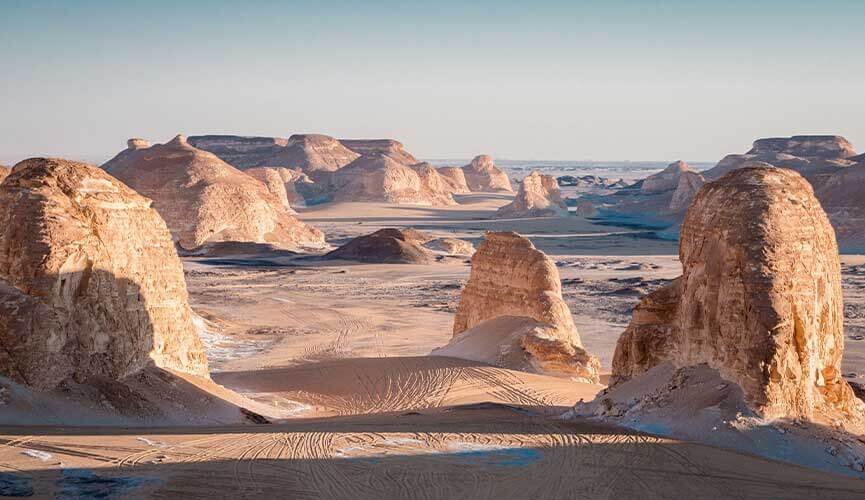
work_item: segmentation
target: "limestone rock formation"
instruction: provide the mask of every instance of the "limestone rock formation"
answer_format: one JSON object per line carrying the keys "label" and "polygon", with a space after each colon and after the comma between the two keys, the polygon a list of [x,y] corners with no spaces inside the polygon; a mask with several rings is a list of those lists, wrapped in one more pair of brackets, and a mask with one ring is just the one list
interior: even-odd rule
{"label": "limestone rock formation", "polygon": [[421,264],[434,262],[434,255],[422,245],[431,239],[431,237],[419,231],[408,229],[385,228],[370,234],[361,236],[354,239],[325,255],[325,257],[331,259],[350,260],[371,263],[388,263]]}
{"label": "limestone rock formation", "polygon": [[388,156],[396,161],[405,165],[412,165],[419,162],[413,155],[404,149],[404,145],[398,141],[390,139],[340,139],[340,143],[350,150],[362,156],[373,156],[381,154]]}
{"label": "limestone rock formation", "polygon": [[297,170],[290,169],[283,167],[256,167],[245,170],[244,172],[262,182],[267,188],[269,192],[279,199],[282,204],[289,212],[294,213],[293,206],[301,205],[305,203],[305,199],[299,191],[305,191],[301,184],[313,184],[313,181],[305,174]]}
{"label": "limestone rock formation", "polygon": [[261,182],[232,167],[212,154],[191,146],[182,135],[167,143],[127,149],[102,166],[105,170],[143,195],[153,199],[153,205],[163,218],[180,246],[189,251],[210,243],[223,242],[244,242],[265,243],[288,249],[323,248],[324,236],[319,230],[307,225],[291,215],[279,198],[273,196]]}
{"label": "limestone rock formation", "polygon": [[333,201],[370,201],[391,203],[439,206],[456,204],[449,191],[449,186],[433,168],[425,164],[407,166],[386,155],[381,154],[361,157],[332,174],[329,180]]}
{"label": "limestone rock formation", "polygon": [[470,192],[463,169],[459,167],[440,167],[436,169],[441,176],[442,176],[445,182],[448,183],[450,192],[454,194],[465,194]]}
{"label": "limestone rock formation", "polygon": [[487,155],[478,155],[467,165],[462,167],[463,172],[469,189],[473,192],[513,192],[510,181],[506,173],[495,166],[494,162],[492,157]]}
{"label": "limestone rock formation", "polygon": [[346,148],[335,138],[320,134],[297,134],[288,138],[268,137],[248,137],[225,135],[192,136],[187,140],[190,144],[199,149],[213,153],[224,161],[239,169],[265,166],[270,167],[284,167],[302,171],[310,174],[336,170],[356,159],[359,155]]}
{"label": "limestone rock formation", "polygon": [[34,158],[18,163],[0,188],[0,373],[33,388],[47,390],[70,378],[80,382],[94,375],[118,380],[146,368],[151,362],[160,367],[204,377],[208,376],[206,357],[192,321],[182,268],[167,228],[148,200],[96,167],[59,159]]}
{"label": "limestone rock formation", "polygon": [[766,166],[755,166],[736,169],[719,180],[704,185],[688,210],[681,232],[679,255],[684,269],[678,291],[675,284],[644,299],[615,353],[613,378],[626,379],[666,359],[681,367],[705,363],[741,387],[748,403],[766,417],[812,418],[815,414],[853,414],[856,405],[850,388],[841,376],[840,363],[843,350],[843,315],[838,250],[832,228],[809,183],[794,171]]}
{"label": "limestone rock formation", "polygon": [[767,138],[754,141],[752,150],[747,153],[756,155],[782,153],[800,157],[822,157],[845,158],[850,157],[856,154],[852,144],[841,136],[795,136],[787,138]]}
{"label": "limestone rock formation", "polygon": [[680,213],[685,211],[689,207],[691,202],[698,191],[705,182],[703,176],[696,172],[690,171],[680,173],[678,184],[674,192],[668,208],[669,212],[674,213]]}
{"label": "limestone rock formation", "polygon": [[688,164],[680,160],[669,165],[663,170],[644,179],[640,188],[641,194],[652,194],[675,190],[679,184],[679,180],[683,173],[688,172],[695,172]]}
{"label": "limestone rock formation", "polygon": [[490,232],[472,258],[472,266],[468,283],[462,292],[454,323],[454,343],[475,335],[487,336],[491,329],[484,323],[502,317],[521,318],[530,321],[514,321],[514,326],[519,328],[519,335],[506,338],[507,344],[500,347],[507,351],[514,345],[519,345],[526,365],[540,372],[597,382],[599,365],[597,360],[583,349],[569,309],[562,298],[560,278],[554,263],[527,239],[515,233],[494,233]]}
{"label": "limestone rock formation", "polygon": [[239,169],[245,169],[267,164],[270,159],[287,146],[288,139],[273,137],[253,137],[229,135],[203,135],[201,136],[189,136],[187,140],[194,147],[214,154],[227,163]]}
{"label": "limestone rock formation", "polygon": [[471,242],[456,238],[451,238],[446,237],[442,238],[437,238],[424,243],[425,247],[431,250],[454,256],[470,256],[474,254],[475,249]]}
{"label": "limestone rock formation", "polygon": [[538,171],[534,171],[523,179],[514,200],[509,204],[498,209],[495,215],[498,218],[518,218],[568,216],[568,208],[561,196],[558,184],[554,176],[542,174]]}

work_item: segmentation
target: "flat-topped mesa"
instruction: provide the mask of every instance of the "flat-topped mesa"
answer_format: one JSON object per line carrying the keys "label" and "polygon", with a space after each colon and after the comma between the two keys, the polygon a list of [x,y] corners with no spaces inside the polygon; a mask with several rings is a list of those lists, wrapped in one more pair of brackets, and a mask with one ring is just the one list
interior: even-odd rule
{"label": "flat-topped mesa", "polygon": [[686,172],[695,172],[688,164],[683,161],[679,160],[670,164],[662,171],[649,176],[643,180],[640,190],[642,194],[652,194],[675,190],[678,186],[680,177]]}
{"label": "flat-topped mesa", "polygon": [[18,163],[0,189],[0,374],[39,390],[50,390],[69,378],[81,383],[93,375],[119,380],[152,365],[204,377],[208,376],[206,357],[192,320],[182,268],[166,225],[147,199],[95,166],[58,159],[34,158]]}
{"label": "flat-topped mesa", "polygon": [[670,213],[682,213],[687,210],[696,194],[702,186],[706,182],[702,175],[696,172],[690,171],[684,171],[679,177],[678,184],[674,192],[668,208]]}
{"label": "flat-topped mesa", "polygon": [[495,166],[492,156],[486,155],[478,155],[467,165],[462,167],[463,172],[469,189],[473,192],[513,192],[510,181],[506,173]]}
{"label": "flat-topped mesa", "polygon": [[261,165],[266,165],[270,159],[287,145],[288,139],[276,137],[253,137],[229,135],[204,135],[200,136],[188,136],[188,142],[195,147],[213,153],[227,163],[239,169],[245,169]]}
{"label": "flat-topped mesa", "polygon": [[509,204],[499,208],[495,215],[498,218],[560,217],[569,215],[568,208],[562,197],[555,177],[543,174],[537,171],[533,171],[523,179],[514,200]]}
{"label": "flat-topped mesa", "polygon": [[754,142],[752,148],[747,154],[759,155],[764,154],[784,153],[799,157],[817,157],[840,158],[852,157],[856,154],[852,144],[843,137],[828,135],[814,135],[812,136],[795,136],[783,138],[769,138],[759,139]]}
{"label": "flat-topped mesa", "polygon": [[154,206],[163,218],[180,246],[188,251],[211,243],[228,242],[244,242],[270,244],[276,247],[294,250],[323,248],[325,244],[323,233],[291,215],[280,199],[270,193],[264,184],[229,165],[214,155],[191,146],[183,136],[177,136],[170,142],[141,149],[124,151],[102,166],[105,170],[140,193],[152,199]]}
{"label": "flat-topped mesa", "polygon": [[681,232],[679,255],[684,270],[680,282],[645,297],[616,350],[613,365],[613,380],[624,380],[668,359],[680,368],[705,363],[742,388],[747,404],[767,418],[851,418],[859,412],[852,390],[840,374],[843,350],[843,311],[838,250],[833,229],[807,181],[794,171],[766,166],[752,166],[736,170],[702,187],[688,210]]}
{"label": "flat-topped mesa", "polygon": [[338,139],[322,134],[295,134],[290,136],[284,149],[269,159],[267,165],[259,166],[281,166],[300,170],[306,173],[325,172],[331,172],[339,169],[349,164],[360,156],[343,145]]}
{"label": "flat-topped mesa", "polygon": [[498,364],[511,368],[537,372],[594,382],[598,381],[599,361],[583,348],[569,309],[562,297],[558,272],[553,262],[527,239],[515,233],[495,233],[489,232],[473,256],[470,277],[461,295],[453,327],[454,338],[449,345],[434,352],[439,355],[462,357],[490,362],[498,359]]}
{"label": "flat-topped mesa", "polygon": [[363,156],[368,155],[384,154],[405,165],[412,165],[418,163],[418,160],[409,152],[405,150],[404,146],[401,142],[391,139],[340,139],[341,144],[356,153]]}
{"label": "flat-topped mesa", "polygon": [[450,189],[453,194],[466,194],[470,192],[463,169],[459,167],[438,167],[437,170],[444,180],[449,185]]}
{"label": "flat-topped mesa", "polygon": [[385,228],[370,234],[357,237],[329,253],[325,257],[331,259],[350,260],[371,263],[414,264],[426,264],[434,262],[434,255],[422,245],[433,238],[428,235],[412,229]]}
{"label": "flat-topped mesa", "polygon": [[435,206],[456,204],[449,192],[449,187],[432,168],[422,164],[417,166],[407,166],[384,154],[361,156],[350,164],[331,174],[329,180],[333,200],[345,202],[378,202]]}

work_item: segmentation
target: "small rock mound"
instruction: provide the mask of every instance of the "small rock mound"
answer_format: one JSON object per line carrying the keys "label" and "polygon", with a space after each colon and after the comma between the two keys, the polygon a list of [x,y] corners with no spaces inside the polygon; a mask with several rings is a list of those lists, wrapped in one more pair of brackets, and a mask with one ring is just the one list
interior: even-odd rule
{"label": "small rock mound", "polygon": [[104,169],[143,195],[153,199],[154,207],[164,219],[179,245],[186,250],[193,250],[208,244],[222,242],[242,242],[263,243],[290,250],[315,249],[324,247],[324,236],[319,230],[305,224],[291,214],[280,199],[271,194],[264,184],[229,165],[212,154],[189,145],[183,136],[178,136],[170,142],[145,148],[127,149],[102,166]]}
{"label": "small rock mound", "polygon": [[668,191],[676,190],[679,184],[680,177],[686,172],[695,172],[688,164],[680,160],[669,165],[663,170],[644,179],[641,186],[640,190],[642,194],[653,194]]}
{"label": "small rock mound", "polygon": [[118,380],[138,372],[153,363],[160,367],[204,377],[208,376],[207,360],[193,323],[182,268],[164,220],[150,206],[150,201],[94,166],[58,159],[33,158],[17,164],[0,189],[0,373],[33,388],[46,391],[69,379],[80,382],[94,376]]}
{"label": "small rock mound", "polygon": [[480,155],[474,158],[470,164],[462,167],[463,172],[469,189],[473,192],[514,192],[507,174],[495,166],[492,156]]}
{"label": "small rock mound", "polygon": [[674,192],[668,208],[671,213],[680,213],[685,211],[690,206],[691,202],[700,188],[706,182],[702,175],[696,172],[690,171],[684,171],[679,177],[678,184]]}
{"label": "small rock mound", "polygon": [[465,194],[470,192],[463,169],[459,167],[438,167],[437,171],[449,185],[450,191],[454,194]]}
{"label": "small rock mound", "polygon": [[538,171],[534,171],[524,178],[513,201],[509,204],[499,208],[495,215],[498,218],[560,217],[568,215],[568,208],[561,196],[558,184],[554,176],[542,174]]}
{"label": "small rock mound", "polygon": [[370,234],[358,237],[328,253],[325,257],[331,259],[349,260],[370,263],[428,264],[434,262],[434,255],[422,245],[432,238],[424,233],[410,229],[385,228]]}
{"label": "small rock mound", "polygon": [[373,156],[381,154],[388,156],[397,161],[405,165],[412,165],[418,163],[418,160],[410,153],[404,149],[404,145],[398,141],[390,139],[341,139],[340,143],[352,151],[362,156]]}
{"label": "small rock mound", "polygon": [[[472,338],[488,339],[492,336],[503,342],[497,346],[489,345],[495,356],[503,355],[502,359],[520,359],[519,363],[508,367],[573,378],[591,382],[598,382],[599,361],[583,349],[569,309],[562,298],[560,278],[554,263],[527,239],[515,233],[488,233],[472,259],[472,266],[468,283],[462,292],[453,327],[454,338],[448,346],[437,354],[456,356],[460,350],[454,346],[465,344],[488,345],[488,340],[468,340]],[[512,324],[514,329],[506,331],[490,327],[488,321],[503,317],[512,318],[498,322]],[[460,357],[488,356],[492,354],[464,352]]]}
{"label": "small rock mound", "polygon": [[681,367],[705,363],[719,371],[722,377],[741,386],[748,404],[767,418],[789,417],[811,419],[818,415],[849,416],[857,412],[853,392],[841,376],[840,363],[843,350],[843,312],[838,251],[832,227],[807,181],[794,171],[763,166],[737,169],[718,180],[702,187],[686,215],[680,238],[681,280],[643,299],[630,326],[617,346],[613,367],[613,379],[626,380],[666,359]]}
{"label": "small rock mound", "polygon": [[460,256],[470,256],[474,254],[475,248],[470,242],[455,238],[439,238],[428,241],[424,245],[425,247],[431,250],[443,253],[447,255]]}

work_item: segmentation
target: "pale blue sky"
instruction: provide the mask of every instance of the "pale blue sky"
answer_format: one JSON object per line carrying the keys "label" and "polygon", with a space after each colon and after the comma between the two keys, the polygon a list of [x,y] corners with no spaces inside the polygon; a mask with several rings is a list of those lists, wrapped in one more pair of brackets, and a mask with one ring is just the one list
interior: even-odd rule
{"label": "pale blue sky", "polygon": [[100,161],[119,151],[131,135],[162,142],[175,134],[228,133],[287,136],[293,133],[318,132],[341,137],[390,137],[402,140],[413,153],[424,158],[467,157],[484,152],[501,158],[564,160],[716,160],[728,152],[744,152],[757,137],[811,133],[841,133],[865,152],[865,1],[693,1],[501,2],[278,2],[274,1],[144,2],[0,0],[0,160],[11,161],[34,155],[51,155]]}

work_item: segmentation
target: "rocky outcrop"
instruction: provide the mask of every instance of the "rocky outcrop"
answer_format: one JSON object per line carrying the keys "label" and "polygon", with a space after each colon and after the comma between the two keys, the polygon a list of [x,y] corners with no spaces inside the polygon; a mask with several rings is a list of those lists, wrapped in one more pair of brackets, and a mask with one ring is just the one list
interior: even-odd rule
{"label": "rocky outcrop", "polygon": [[527,239],[515,233],[489,233],[472,258],[472,267],[468,282],[462,292],[453,327],[454,343],[462,343],[472,336],[504,335],[499,329],[489,329],[486,322],[504,317],[518,319],[512,322],[518,334],[503,336],[500,348],[506,351],[518,350],[523,361],[518,368],[532,367],[535,371],[597,382],[599,365],[597,360],[583,349],[569,309],[562,298],[560,278],[554,263]]}
{"label": "rocky outcrop", "polygon": [[425,247],[431,250],[454,256],[470,256],[474,254],[475,249],[471,242],[460,239],[444,237],[446,238],[437,238],[424,243]]}
{"label": "rocky outcrop", "polygon": [[474,158],[470,164],[462,167],[463,172],[469,189],[473,192],[514,192],[507,174],[495,166],[492,156],[480,155]]}
{"label": "rocky outcrop", "polygon": [[239,169],[246,169],[261,165],[269,165],[269,160],[286,147],[289,139],[273,137],[253,137],[229,135],[205,135],[201,136],[188,136],[188,143],[195,147],[214,154],[227,163]]}
{"label": "rocky outcrop", "polygon": [[298,186],[302,184],[313,184],[313,181],[305,174],[299,171],[281,167],[255,167],[243,171],[247,174],[259,180],[267,187],[268,191],[280,200],[284,207],[292,213],[294,213],[293,206],[301,205],[305,203],[305,199],[299,191],[304,191],[305,188]]}
{"label": "rocky outcrop", "polygon": [[753,143],[753,147],[747,154],[756,155],[781,153],[804,158],[813,157],[842,158],[853,157],[856,153],[851,143],[841,136],[794,136],[787,138],[771,138],[759,139]]}
{"label": "rocky outcrop", "polygon": [[156,209],[163,218],[180,246],[188,250],[219,242],[242,242],[265,243],[281,248],[298,250],[324,247],[324,235],[318,230],[305,224],[289,213],[282,201],[270,193],[264,184],[229,165],[212,154],[191,146],[182,135],[169,142],[145,148],[126,149],[104,165],[104,169],[140,193],[152,199]]}
{"label": "rocky outcrop", "polygon": [[0,374],[39,390],[52,389],[67,378],[80,382],[95,376],[118,380],[138,372],[153,363],[160,367],[204,377],[208,375],[206,359],[192,320],[182,268],[167,228],[148,200],[96,167],[58,159],[33,158],[19,163],[0,188]]}
{"label": "rocky outcrop", "polygon": [[455,205],[453,184],[428,163],[423,162],[409,166],[419,176],[421,184],[421,193],[423,197],[435,206]]}
{"label": "rocky outcrop", "polygon": [[434,262],[434,255],[422,245],[432,238],[421,232],[410,229],[385,228],[370,234],[361,236],[354,239],[327,254],[325,257],[331,259],[349,260],[370,263],[425,264]]}
{"label": "rocky outcrop", "polygon": [[676,190],[679,184],[680,177],[686,172],[695,172],[686,162],[679,160],[669,165],[663,170],[644,179],[640,188],[641,194],[654,194],[663,192]]}
{"label": "rocky outcrop", "polygon": [[444,180],[449,186],[449,190],[454,194],[465,194],[470,192],[463,169],[459,167],[439,167],[437,170]]}
{"label": "rocky outcrop", "polygon": [[680,173],[678,184],[674,192],[668,208],[669,212],[674,213],[681,213],[687,210],[696,194],[705,182],[703,176],[698,173],[690,171]]}
{"label": "rocky outcrop", "polygon": [[841,378],[840,363],[843,350],[843,313],[838,252],[832,227],[807,181],[794,171],[763,166],[736,169],[719,180],[705,185],[694,199],[682,226],[679,255],[684,269],[678,291],[675,284],[644,299],[632,324],[617,346],[613,367],[613,379],[627,379],[665,359],[680,367],[705,363],[742,388],[747,403],[766,417],[812,418],[816,414],[851,415],[856,407],[850,386]]}
{"label": "rocky outcrop", "polygon": [[553,176],[542,174],[538,171],[534,171],[523,179],[514,200],[509,204],[498,209],[495,215],[498,218],[560,217],[568,215],[568,208],[561,196],[560,190],[556,180]]}
{"label": "rocky outcrop", "polygon": [[320,134],[296,134],[287,139],[275,137],[249,137],[222,135],[193,136],[187,141],[196,148],[213,153],[236,168],[243,169],[255,167],[283,167],[302,171],[311,174],[336,170],[356,159],[359,155],[345,147],[335,138]]}
{"label": "rocky outcrop", "polygon": [[366,156],[385,155],[405,165],[412,165],[418,163],[418,160],[410,153],[404,149],[404,145],[398,141],[390,139],[340,139],[340,143],[347,148],[361,156]]}
{"label": "rocky outcrop", "polygon": [[363,156],[332,174],[329,180],[333,201],[354,202],[359,201],[438,206],[455,204],[447,185],[432,167],[421,165],[416,167],[404,165],[386,155]]}

